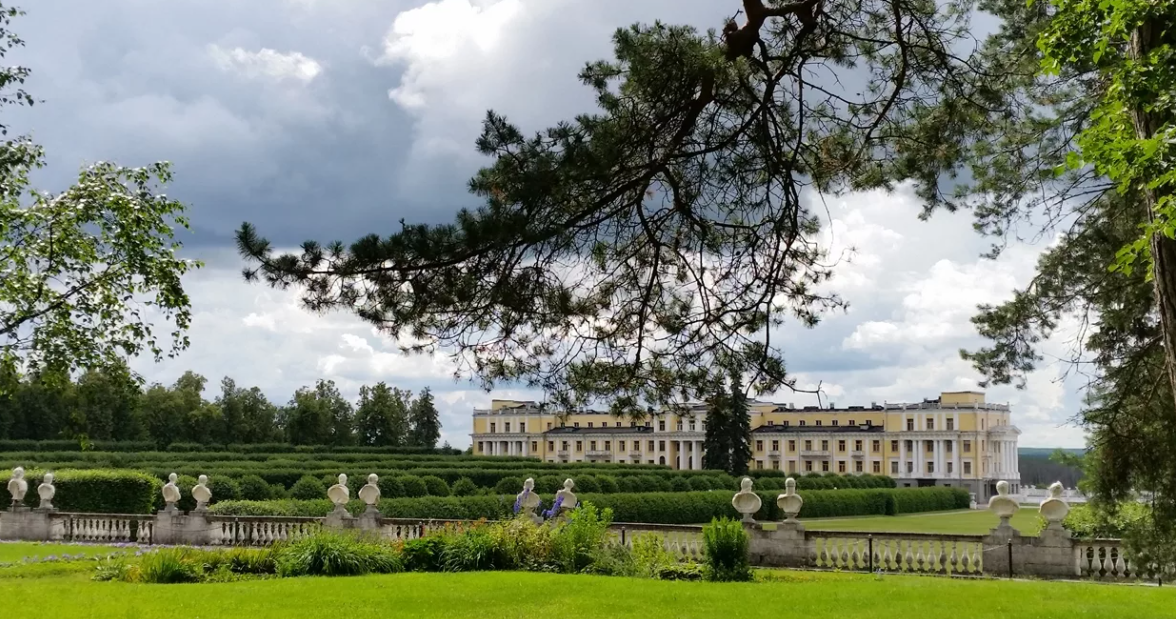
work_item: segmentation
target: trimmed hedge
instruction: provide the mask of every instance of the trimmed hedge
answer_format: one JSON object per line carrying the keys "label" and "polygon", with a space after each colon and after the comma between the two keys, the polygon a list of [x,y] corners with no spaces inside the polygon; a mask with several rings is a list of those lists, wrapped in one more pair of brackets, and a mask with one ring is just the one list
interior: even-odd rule
{"label": "trimmed hedge", "polygon": [[[55,496],[53,500],[54,507],[61,511],[89,513],[148,514],[156,508],[156,497],[161,496],[162,481],[152,476],[137,471],[90,469],[86,470],[63,470],[54,472]],[[25,472],[29,485],[29,490],[25,498],[26,505],[35,506],[40,502],[35,488],[42,482],[44,471],[34,470]]]}
{"label": "trimmed hedge", "polygon": [[[967,492],[958,488],[906,488],[902,489],[885,489],[813,491],[805,493],[801,518],[896,514],[968,508],[970,497]],[[739,517],[731,505],[732,491],[626,494],[580,494],[579,498],[600,508],[612,508],[615,522],[674,524],[696,524],[708,522],[714,518]],[[514,496],[471,496],[467,497],[432,497],[385,499],[380,502],[379,507],[384,517],[448,519],[498,519],[511,517]],[[284,516],[324,516],[333,508],[329,500],[320,499],[312,501],[224,501],[209,508],[215,514],[247,516],[271,515]],[[756,516],[758,520],[777,521],[784,518],[776,505],[777,493],[760,493],[764,506]],[[363,510],[363,504],[355,500],[348,506],[354,514]]]}

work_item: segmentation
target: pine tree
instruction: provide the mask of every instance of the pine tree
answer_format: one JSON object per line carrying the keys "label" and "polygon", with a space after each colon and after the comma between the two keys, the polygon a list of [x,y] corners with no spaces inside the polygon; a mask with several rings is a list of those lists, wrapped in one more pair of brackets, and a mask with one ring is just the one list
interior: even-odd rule
{"label": "pine tree", "polygon": [[750,417],[748,403],[741,377],[738,372],[733,372],[730,381],[730,391],[727,398],[728,403],[727,438],[731,450],[730,461],[728,472],[734,475],[746,475],[752,455]]}
{"label": "pine tree", "polygon": [[410,444],[415,446],[435,448],[440,438],[440,430],[441,426],[438,413],[430,389],[425,387],[410,408],[409,419],[411,427],[410,434]]}
{"label": "pine tree", "polygon": [[705,433],[703,463],[703,469],[729,471],[731,459],[731,446],[728,433],[728,426],[730,418],[729,409],[729,399],[724,385],[708,399],[708,409]]}

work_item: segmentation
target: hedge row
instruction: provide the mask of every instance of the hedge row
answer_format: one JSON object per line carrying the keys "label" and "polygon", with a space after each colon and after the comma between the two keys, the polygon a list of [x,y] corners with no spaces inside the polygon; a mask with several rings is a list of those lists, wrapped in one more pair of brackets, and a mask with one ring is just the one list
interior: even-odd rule
{"label": "hedge row", "polygon": [[[804,504],[800,517],[805,518],[895,514],[968,508],[970,497],[966,491],[956,488],[912,488],[908,489],[891,489],[812,491],[803,494]],[[695,524],[707,522],[716,517],[739,517],[731,505],[732,492],[714,492],[618,494],[581,494],[581,500],[612,509],[616,522],[672,524]],[[378,506],[385,517],[448,519],[499,519],[511,516],[514,496],[476,496],[472,497],[433,497],[385,499]],[[327,499],[308,501],[226,501],[211,507],[212,513],[223,515],[252,516],[325,516],[333,507]],[[781,520],[783,516],[776,505],[777,494],[760,493],[764,505],[755,518],[766,521]],[[355,514],[364,507],[354,500],[348,507]]]}
{"label": "hedge row", "polygon": [[[61,511],[88,513],[145,514],[155,510],[157,497],[161,497],[162,481],[152,476],[141,472],[121,470],[62,470],[54,473],[54,484],[56,492],[53,502],[55,508]],[[42,482],[44,470],[30,470],[25,473],[30,486],[25,498],[25,505],[37,507],[40,500],[36,489]]]}
{"label": "hedge row", "polygon": [[[169,452],[230,452],[246,454],[255,453],[342,453],[459,455],[463,451],[455,448],[395,447],[344,446],[322,445],[294,445],[286,443],[231,444],[172,443],[166,447]],[[0,440],[0,452],[26,451],[31,452],[76,452],[91,451],[114,452],[150,452],[160,448],[159,444],[148,441],[93,441],[84,445],[78,440]]]}

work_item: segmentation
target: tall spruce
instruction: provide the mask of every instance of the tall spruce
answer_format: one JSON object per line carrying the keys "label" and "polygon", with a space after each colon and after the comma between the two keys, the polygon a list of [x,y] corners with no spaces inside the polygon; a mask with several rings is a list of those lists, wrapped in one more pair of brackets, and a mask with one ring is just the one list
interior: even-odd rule
{"label": "tall spruce", "polygon": [[733,475],[744,475],[748,472],[752,454],[750,413],[747,398],[741,375],[737,372],[733,372],[730,379],[729,393],[727,399],[728,406],[727,439],[731,449],[729,472]]}
{"label": "tall spruce", "polygon": [[431,449],[435,448],[440,438],[441,425],[438,412],[430,389],[426,387],[420,393],[409,409],[410,433],[410,444],[415,446],[424,447]]}
{"label": "tall spruce", "polygon": [[703,465],[703,469],[730,471],[731,455],[731,444],[729,438],[729,424],[730,414],[729,395],[726,386],[722,385],[707,400],[708,408],[705,431]]}

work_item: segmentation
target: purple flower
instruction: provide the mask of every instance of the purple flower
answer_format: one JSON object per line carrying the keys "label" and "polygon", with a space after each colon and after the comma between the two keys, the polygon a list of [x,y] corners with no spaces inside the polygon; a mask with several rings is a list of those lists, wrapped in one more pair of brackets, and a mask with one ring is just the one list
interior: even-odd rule
{"label": "purple flower", "polygon": [[551,518],[558,514],[561,505],[563,500],[563,496],[561,495],[556,497],[552,506],[550,510],[544,512],[544,518]]}

